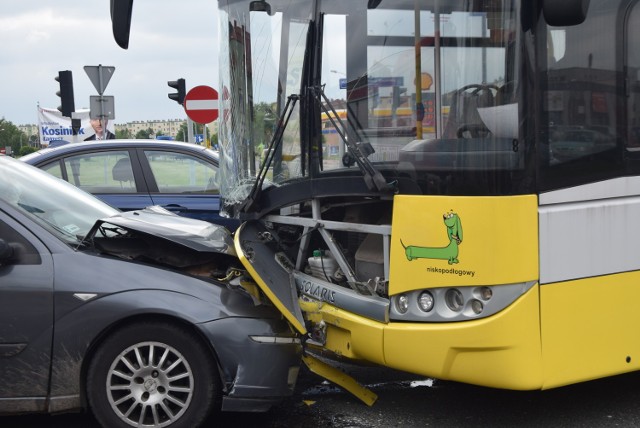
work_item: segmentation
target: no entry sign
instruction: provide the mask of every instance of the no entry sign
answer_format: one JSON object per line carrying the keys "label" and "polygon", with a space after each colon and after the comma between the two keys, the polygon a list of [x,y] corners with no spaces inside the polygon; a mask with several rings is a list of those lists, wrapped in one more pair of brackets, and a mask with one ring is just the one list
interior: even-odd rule
{"label": "no entry sign", "polygon": [[184,101],[184,108],[188,117],[196,123],[205,124],[212,122],[217,119],[219,114],[218,101],[218,91],[208,86],[202,85],[192,88],[186,95]]}

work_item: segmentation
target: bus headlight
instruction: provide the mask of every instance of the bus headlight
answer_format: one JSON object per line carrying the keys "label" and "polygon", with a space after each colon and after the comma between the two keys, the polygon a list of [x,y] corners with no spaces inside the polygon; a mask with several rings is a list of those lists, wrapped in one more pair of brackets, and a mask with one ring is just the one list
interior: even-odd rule
{"label": "bus headlight", "polygon": [[453,322],[486,318],[499,312],[511,305],[521,296],[537,284],[536,280],[527,282],[485,286],[487,285],[444,287],[436,287],[403,292],[390,297],[389,312],[389,320],[420,322]]}
{"label": "bus headlight", "polygon": [[455,312],[461,311],[464,306],[464,299],[462,294],[457,288],[447,289],[447,291],[445,294],[445,301],[449,309]]}
{"label": "bus headlight", "polygon": [[399,313],[403,314],[407,312],[408,310],[409,304],[409,300],[407,296],[403,294],[399,295],[396,301],[396,307]]}
{"label": "bus headlight", "polygon": [[493,295],[493,292],[491,288],[489,287],[481,287],[479,290],[479,294],[481,299],[485,301],[486,301],[490,300]]}
{"label": "bus headlight", "polygon": [[427,291],[424,291],[419,295],[418,300],[418,306],[422,311],[427,312],[431,311],[433,309],[434,303],[434,299],[431,293]]}
{"label": "bus headlight", "polygon": [[483,309],[483,305],[481,301],[475,299],[471,301],[471,308],[474,314],[479,314],[481,313]]}

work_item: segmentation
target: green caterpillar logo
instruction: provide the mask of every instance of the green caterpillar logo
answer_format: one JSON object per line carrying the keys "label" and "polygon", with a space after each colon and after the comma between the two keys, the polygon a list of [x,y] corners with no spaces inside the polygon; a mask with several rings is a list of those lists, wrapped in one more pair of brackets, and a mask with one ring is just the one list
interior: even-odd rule
{"label": "green caterpillar logo", "polygon": [[459,263],[458,257],[459,249],[463,236],[461,222],[459,216],[452,211],[444,214],[443,218],[449,240],[449,244],[444,247],[435,247],[405,246],[401,239],[400,241],[405,251],[405,255],[409,261],[421,258],[447,260],[449,265]]}

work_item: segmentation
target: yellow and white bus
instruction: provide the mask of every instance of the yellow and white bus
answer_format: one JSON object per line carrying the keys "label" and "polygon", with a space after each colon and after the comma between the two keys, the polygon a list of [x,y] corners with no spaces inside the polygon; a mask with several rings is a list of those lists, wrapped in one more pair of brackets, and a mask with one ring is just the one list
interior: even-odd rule
{"label": "yellow and white bus", "polygon": [[[517,390],[546,389],[640,369],[640,245],[640,117],[640,3],[633,0],[218,0],[220,23],[220,90],[229,91],[228,113],[219,124],[225,211],[246,221],[235,234],[236,249],[243,266],[242,284],[256,296],[277,306],[310,349],[320,349],[327,355],[372,363],[436,378]],[[341,149],[326,150],[323,134],[330,116]],[[270,128],[251,112],[265,104],[280,118]],[[268,131],[271,143],[261,168],[256,168],[256,145]],[[286,176],[278,174],[289,159],[297,162]]]}

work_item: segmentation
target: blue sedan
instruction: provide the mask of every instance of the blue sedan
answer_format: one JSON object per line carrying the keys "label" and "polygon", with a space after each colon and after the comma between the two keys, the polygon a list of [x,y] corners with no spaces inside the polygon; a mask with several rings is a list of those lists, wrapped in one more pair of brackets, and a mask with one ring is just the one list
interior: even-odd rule
{"label": "blue sedan", "polygon": [[179,215],[207,221],[225,226],[233,232],[239,224],[237,220],[220,217],[220,205],[218,171],[218,153],[199,145],[177,142],[150,140],[109,140],[71,144],[44,149],[20,158],[25,162],[38,167],[96,196],[112,206],[124,211],[138,210],[153,205],[158,205]]}

